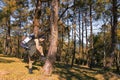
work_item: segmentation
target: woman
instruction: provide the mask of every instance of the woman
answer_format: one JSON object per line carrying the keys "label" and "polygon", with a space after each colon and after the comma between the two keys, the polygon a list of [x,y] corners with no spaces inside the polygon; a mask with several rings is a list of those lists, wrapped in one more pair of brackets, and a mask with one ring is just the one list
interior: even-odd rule
{"label": "woman", "polygon": [[21,46],[26,49],[29,49],[30,46],[28,44],[29,41],[34,39],[35,44],[36,46],[36,48],[39,52],[42,57],[43,55],[44,57],[43,48],[40,44],[40,42],[44,41],[44,37],[42,36],[40,36],[36,38],[34,34],[33,32],[32,34],[28,35],[30,36],[24,35],[22,38]]}

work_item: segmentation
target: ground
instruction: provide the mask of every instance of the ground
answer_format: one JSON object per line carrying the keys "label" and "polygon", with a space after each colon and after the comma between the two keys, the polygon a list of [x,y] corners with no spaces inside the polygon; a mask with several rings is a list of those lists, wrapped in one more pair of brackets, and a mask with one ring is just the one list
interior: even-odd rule
{"label": "ground", "polygon": [[0,80],[120,80],[120,75],[116,74],[112,72],[105,72],[100,70],[102,69],[95,68],[97,69],[92,69],[92,70],[88,68],[89,67],[75,65],[73,68],[69,68],[71,67],[69,65],[65,65],[61,63],[56,63],[55,67],[54,72],[51,76],[44,76],[41,71],[42,71],[42,67],[39,62],[34,65],[33,72],[33,74],[28,74],[28,64],[24,62],[23,61],[23,60],[18,58],[5,56],[5,55],[0,54]]}

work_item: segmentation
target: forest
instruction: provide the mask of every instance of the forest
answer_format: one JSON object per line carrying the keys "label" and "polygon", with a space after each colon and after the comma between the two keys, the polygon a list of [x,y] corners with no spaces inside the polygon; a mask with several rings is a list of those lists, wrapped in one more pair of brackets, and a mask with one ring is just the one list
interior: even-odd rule
{"label": "forest", "polygon": [[[120,0],[0,0],[0,80],[120,80]],[[35,54],[34,57],[35,60],[34,65],[38,67],[33,67],[33,75],[27,75],[25,66],[27,63],[23,61],[29,58],[26,57],[26,49],[22,48],[20,44],[21,44],[22,38],[25,34],[29,35],[34,32],[35,37],[39,35],[44,35],[45,40],[39,44],[42,45],[43,49],[44,56],[46,57],[45,61],[38,61],[40,56],[41,55]],[[25,73],[29,79],[21,75]],[[39,68],[39,72],[35,73],[36,68]],[[16,70],[23,70],[23,72],[17,72]],[[18,64],[20,59],[21,60],[20,64]],[[38,76],[43,77],[38,79]],[[14,71],[13,67],[15,68],[15,73]],[[36,76],[37,78],[31,78]],[[15,67],[15,66],[19,68],[17,69]],[[30,50],[33,51],[35,50]],[[34,52],[37,53],[39,52]]]}

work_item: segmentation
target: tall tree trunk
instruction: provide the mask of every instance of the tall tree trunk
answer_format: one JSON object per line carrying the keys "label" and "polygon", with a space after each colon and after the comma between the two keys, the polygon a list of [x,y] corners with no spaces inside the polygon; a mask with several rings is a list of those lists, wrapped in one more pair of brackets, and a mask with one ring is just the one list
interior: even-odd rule
{"label": "tall tree trunk", "polygon": [[69,26],[69,22],[67,20],[68,28],[68,33],[67,31],[68,38],[68,42],[67,46],[68,44],[67,52],[65,60],[66,60],[66,64],[70,63],[69,62],[69,56],[68,58],[70,51],[70,35],[69,31],[70,33]]}
{"label": "tall tree trunk", "polygon": [[[36,0],[36,7],[34,16],[33,21],[33,32],[35,36],[35,38],[38,38],[39,32],[40,22],[39,24],[41,13],[41,0]],[[28,56],[29,62],[29,72],[31,75],[32,71],[32,65],[33,61],[31,60],[30,56]],[[37,43],[36,45],[38,45]]]}
{"label": "tall tree trunk", "polygon": [[[75,58],[76,48],[76,15],[75,14],[76,8],[74,7],[74,17],[73,22],[73,26],[74,32],[73,30],[74,34],[73,32],[74,36],[73,40],[74,42],[73,41],[74,48],[72,52],[73,56],[72,55],[72,60],[71,67],[73,67],[74,62]],[[74,1],[74,5],[75,5],[75,0]]]}
{"label": "tall tree trunk", "polygon": [[[87,36],[88,38],[87,26],[87,17],[86,19],[87,15],[87,11],[85,14],[85,26],[86,38],[86,46],[85,55],[86,53],[85,58],[86,56],[85,60],[87,61],[88,51],[88,41]],[[86,64],[85,62],[84,64]]]}
{"label": "tall tree trunk", "polygon": [[104,51],[103,64],[104,68],[106,65],[106,46],[105,45],[106,41],[106,37],[105,30],[106,32],[105,27],[102,28],[104,28],[103,35],[104,35],[103,38],[104,47]]}
{"label": "tall tree trunk", "polygon": [[9,51],[6,53],[10,55],[12,51],[11,38],[10,34],[11,30],[10,21],[10,13],[9,16],[7,19],[7,27],[8,25],[7,29],[8,27],[7,32],[7,44],[8,50]]}
{"label": "tall tree trunk", "polygon": [[[9,49],[7,54],[11,54],[12,50],[11,39],[10,35],[11,31],[10,18],[11,13],[10,8],[10,3],[9,5],[9,12],[6,14],[8,15],[7,20],[7,24],[8,28],[7,33],[7,37],[8,49]],[[10,0],[8,1],[10,2]]]}
{"label": "tall tree trunk", "polygon": [[90,57],[90,63],[89,67],[92,68],[93,64],[93,55],[94,51],[93,44],[93,33],[92,20],[92,2],[89,6],[90,10],[90,46],[91,50]]}
{"label": "tall tree trunk", "polygon": [[83,14],[85,13],[82,13],[82,43],[81,47],[82,45],[81,51],[82,49],[81,56],[81,64],[83,64],[84,54],[84,44],[83,40],[84,36],[84,15]]}
{"label": "tall tree trunk", "polygon": [[116,69],[117,73],[118,71],[120,75],[120,52],[118,50],[115,56]]}
{"label": "tall tree trunk", "polygon": [[58,35],[58,22],[57,24],[58,18],[58,0],[52,0],[51,7],[51,11],[52,9],[50,18],[51,24],[50,22],[51,26],[50,24],[51,31],[50,44],[48,52],[47,59],[45,62],[44,66],[43,67],[44,75],[51,75],[51,74],[53,70],[53,66],[55,62],[56,58],[57,47]]}
{"label": "tall tree trunk", "polygon": [[[79,23],[78,21],[79,25],[79,55],[81,55],[81,23],[80,18],[81,20],[80,11],[80,6],[79,9],[79,13],[78,17],[79,15],[78,19]],[[80,57],[79,60],[80,62]],[[79,64],[80,64],[80,63],[79,62]]]}
{"label": "tall tree trunk", "polygon": [[[7,30],[5,28],[5,34],[4,47],[4,54],[7,54],[8,50],[8,46],[7,37]],[[7,19],[6,21],[6,25],[4,26],[7,26]]]}
{"label": "tall tree trunk", "polygon": [[117,40],[117,32],[116,34],[117,26],[117,0],[112,0],[112,12],[113,20],[111,28],[111,47],[110,51],[111,49],[110,53],[109,57],[110,55],[110,59],[108,67],[111,68],[114,60],[115,58],[115,53]]}
{"label": "tall tree trunk", "polygon": [[33,23],[34,29],[33,33],[34,31],[35,37],[38,37],[40,24],[39,21],[41,14],[41,1],[39,0],[37,0],[36,5],[35,13]]}
{"label": "tall tree trunk", "polygon": [[[70,51],[69,53],[70,45],[70,36],[69,31],[70,33],[69,26],[69,19],[67,19],[67,28],[68,26],[67,31],[67,35],[68,37],[67,36],[68,40],[67,38],[68,42],[67,46],[68,44],[67,52],[65,56],[66,64],[70,63],[69,62],[69,56],[68,58]],[[68,6],[70,4],[67,4],[67,8]],[[67,17],[68,15],[68,10],[67,12]],[[67,1],[68,3],[68,0]]]}
{"label": "tall tree trunk", "polygon": [[[20,35],[18,31],[17,40],[17,51],[16,56],[22,58],[22,54],[20,54]],[[22,11],[20,9],[20,13],[19,20],[20,25],[17,25],[21,28],[22,27],[21,20]]]}
{"label": "tall tree trunk", "polygon": [[106,67],[104,68],[110,69],[112,67],[113,63],[113,62],[115,59],[116,50],[117,38],[117,0],[112,0],[112,9],[111,13],[112,11],[111,24],[111,45],[110,50],[106,64]]}
{"label": "tall tree trunk", "polygon": [[62,45],[61,43],[61,48],[60,51],[61,49],[60,53],[60,57],[63,50],[64,40],[64,27],[62,27],[62,35],[61,39],[62,37],[61,41]]}
{"label": "tall tree trunk", "polygon": [[18,33],[17,40],[17,51],[16,56],[19,57],[19,54],[21,59],[22,58],[22,54],[20,54],[20,36]]}

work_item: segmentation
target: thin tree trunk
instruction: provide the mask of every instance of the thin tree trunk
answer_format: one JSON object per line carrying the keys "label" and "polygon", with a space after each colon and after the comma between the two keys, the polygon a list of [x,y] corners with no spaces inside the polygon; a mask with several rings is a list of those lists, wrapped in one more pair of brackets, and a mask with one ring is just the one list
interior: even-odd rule
{"label": "thin tree trunk", "polygon": [[110,58],[106,65],[107,68],[111,68],[114,60],[115,58],[116,42],[118,42],[115,40],[117,40],[116,36],[117,22],[117,9],[116,4],[117,6],[117,0],[112,0],[112,19],[111,32],[111,47],[109,56]]}
{"label": "thin tree trunk", "polygon": [[[80,18],[81,20],[80,11],[80,7],[79,10],[79,16],[78,14],[79,18],[78,16],[79,26],[79,55],[81,55],[81,23]],[[80,57],[79,59],[79,65],[80,63]]]}
{"label": "thin tree trunk", "polygon": [[83,39],[84,37],[84,16],[82,12],[82,46],[81,59],[81,64],[83,64],[84,55],[83,57],[84,53],[84,49],[83,51],[84,47]]}
{"label": "thin tree trunk", "polygon": [[[5,34],[4,47],[4,54],[7,54],[8,50],[8,46],[7,37],[7,31],[5,29]],[[7,24],[6,25],[7,27]]]}
{"label": "thin tree trunk", "polygon": [[[7,38],[9,51],[8,54],[11,54],[12,50],[11,40],[11,36],[10,35],[11,31],[10,18],[11,13],[10,8],[10,3],[9,5],[9,10],[7,20],[8,18],[7,22],[8,20],[7,24],[8,28],[7,36],[9,36]],[[10,2],[10,0],[8,1]]]}
{"label": "thin tree trunk", "polygon": [[[17,51],[16,56],[19,57],[19,54],[22,59],[21,55],[22,56],[22,54],[20,54],[20,36],[20,35],[18,30],[17,41]],[[20,11],[19,21],[20,25],[21,26],[17,25],[21,28],[22,27],[21,22],[21,17],[22,13],[21,15],[22,11]]]}
{"label": "thin tree trunk", "polygon": [[[117,41],[117,21],[118,23],[117,18],[117,0],[112,0],[112,10],[113,20],[113,24],[111,28],[111,43],[112,41],[111,46],[111,50],[110,54],[111,52],[110,57],[110,65],[107,67],[111,68],[114,60],[115,58],[115,54]],[[117,65],[116,64],[116,66],[117,66]]]}
{"label": "thin tree trunk", "polygon": [[[67,25],[68,29],[67,30],[68,39],[68,43],[67,46],[68,44],[67,52],[65,56],[66,64],[70,63],[69,62],[69,57],[68,59],[69,54],[70,44],[70,37],[69,30],[70,32],[69,27],[69,19],[67,19]],[[67,12],[67,17],[68,15],[68,10]],[[67,6],[68,8],[68,3]]]}
{"label": "thin tree trunk", "polygon": [[105,27],[104,28],[104,33],[103,31],[104,37],[103,39],[105,40],[103,40],[104,44],[104,54],[103,61],[103,65],[105,68],[106,64],[106,45],[105,47],[106,40]]}
{"label": "thin tree trunk", "polygon": [[[7,54],[9,54],[10,55],[12,51],[12,47],[11,47],[12,45],[11,45],[11,37],[10,37],[11,26],[10,26],[10,16],[7,18],[7,26],[9,26],[7,27],[8,29],[7,29],[7,43],[6,44],[7,44]],[[9,14],[10,15],[10,14]]]}
{"label": "thin tree trunk", "polygon": [[[88,51],[88,38],[87,40],[88,35],[86,34],[88,34],[87,29],[87,21],[86,16],[87,18],[87,13],[85,13],[85,26],[86,38],[86,46],[85,55],[86,53],[85,58],[86,56],[85,60],[87,61]],[[83,63],[86,64],[88,63]]]}
{"label": "thin tree trunk", "polygon": [[[76,48],[76,23],[74,23],[74,45],[73,54],[71,66],[72,68],[74,63],[75,58]],[[76,22],[76,21],[75,20],[75,22]]]}
{"label": "thin tree trunk", "polygon": [[17,48],[17,52],[16,56],[19,57],[19,54],[21,59],[22,57],[21,58],[22,54],[20,54],[20,45],[19,47],[20,43],[20,37],[18,33],[17,40],[17,46],[18,44]]}
{"label": "thin tree trunk", "polygon": [[120,75],[120,52],[118,50],[117,53],[115,57],[116,69],[117,73],[118,71]]}
{"label": "thin tree trunk", "polygon": [[[74,47],[74,48],[72,52],[73,56],[72,57],[71,67],[73,67],[75,58],[76,48],[76,15],[75,14],[76,8],[74,6],[74,17],[73,22],[74,20],[73,25],[74,32],[73,30],[74,34],[73,32],[74,35],[74,39],[73,37],[74,43],[73,41],[74,45],[73,43]],[[74,0],[74,4],[75,4],[75,0]]]}
{"label": "thin tree trunk", "polygon": [[[64,27],[62,27],[62,37],[61,41],[62,41],[61,47],[60,51],[61,49],[60,53],[60,57],[63,50],[64,40]],[[63,58],[63,60],[64,60],[64,59]]]}
{"label": "thin tree trunk", "polygon": [[93,44],[93,33],[92,20],[92,5],[91,3],[89,7],[90,9],[90,45],[92,52],[91,50],[90,57],[90,63],[89,67],[92,68],[93,66],[93,60],[94,54],[93,56],[94,51]]}
{"label": "thin tree trunk", "polygon": [[[68,58],[67,56],[69,56],[70,51],[70,37],[69,28],[68,30],[68,46],[67,51],[66,58],[66,64],[70,63],[69,62],[69,57]],[[67,22],[69,25],[68,21]]]}

